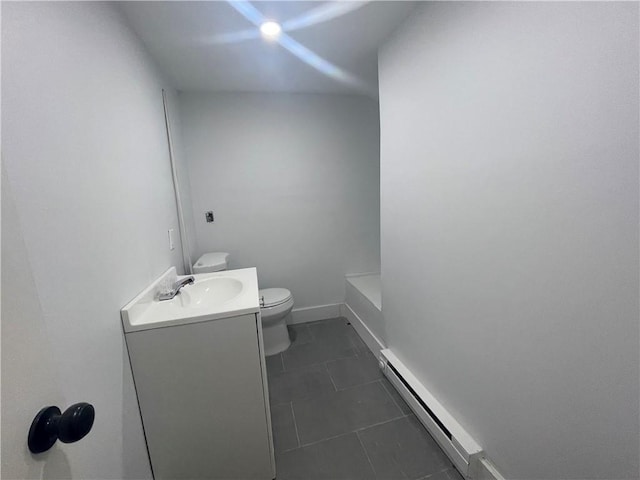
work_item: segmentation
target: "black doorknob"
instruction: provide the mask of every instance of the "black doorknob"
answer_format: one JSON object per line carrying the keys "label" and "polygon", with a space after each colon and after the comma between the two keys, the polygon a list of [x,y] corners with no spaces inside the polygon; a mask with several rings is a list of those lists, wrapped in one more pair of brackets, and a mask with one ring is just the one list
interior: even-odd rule
{"label": "black doorknob", "polygon": [[40,410],[34,419],[31,425],[28,436],[28,444],[29,450],[33,453],[41,453],[51,448],[58,439],[64,443],[72,443],[78,441],[88,434],[92,427],[95,416],[95,412],[94,408],[91,404],[82,402],[74,404],[65,410],[62,414],[59,408],[55,406],[46,407]]}

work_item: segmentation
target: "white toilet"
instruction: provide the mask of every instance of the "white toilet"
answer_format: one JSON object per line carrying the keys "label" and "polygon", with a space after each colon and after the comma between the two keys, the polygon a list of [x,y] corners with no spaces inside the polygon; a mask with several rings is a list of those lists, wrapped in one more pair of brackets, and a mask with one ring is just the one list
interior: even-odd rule
{"label": "white toilet", "polygon": [[[291,343],[287,325],[294,303],[291,292],[284,288],[268,288],[259,290],[264,348],[266,356],[275,355],[287,349]],[[227,269],[229,254],[225,252],[204,253],[193,266],[193,273],[196,274],[222,271]]]}

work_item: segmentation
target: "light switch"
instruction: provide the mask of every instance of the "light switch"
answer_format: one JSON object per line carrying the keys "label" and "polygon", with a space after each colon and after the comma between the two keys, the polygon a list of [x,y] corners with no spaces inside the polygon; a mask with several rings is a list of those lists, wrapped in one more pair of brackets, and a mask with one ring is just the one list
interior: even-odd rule
{"label": "light switch", "polygon": [[174,238],[174,229],[169,229],[168,232],[169,244],[169,248],[170,250],[174,250],[175,249]]}

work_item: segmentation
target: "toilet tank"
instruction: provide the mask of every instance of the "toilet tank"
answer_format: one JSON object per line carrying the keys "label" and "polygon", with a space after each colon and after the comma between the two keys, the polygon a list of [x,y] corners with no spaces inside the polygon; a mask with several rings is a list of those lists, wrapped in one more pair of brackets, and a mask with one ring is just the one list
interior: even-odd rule
{"label": "toilet tank", "polygon": [[227,269],[229,253],[223,252],[212,252],[203,254],[195,263],[193,266],[193,273],[196,274],[222,271]]}

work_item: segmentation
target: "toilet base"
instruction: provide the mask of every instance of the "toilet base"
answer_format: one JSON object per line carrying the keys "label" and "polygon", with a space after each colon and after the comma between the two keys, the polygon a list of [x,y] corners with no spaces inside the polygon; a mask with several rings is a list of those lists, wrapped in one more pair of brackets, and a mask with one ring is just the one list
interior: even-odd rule
{"label": "toilet base", "polygon": [[262,320],[262,330],[264,346],[265,356],[271,356],[282,352],[289,348],[291,342],[287,326],[287,321],[291,315],[290,313],[276,321],[267,320],[269,321]]}

